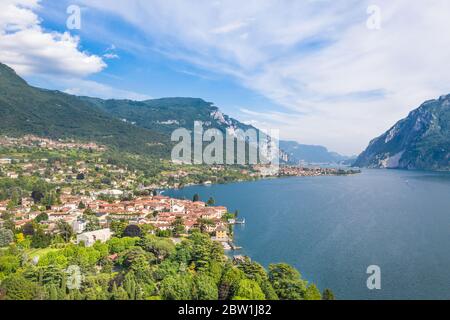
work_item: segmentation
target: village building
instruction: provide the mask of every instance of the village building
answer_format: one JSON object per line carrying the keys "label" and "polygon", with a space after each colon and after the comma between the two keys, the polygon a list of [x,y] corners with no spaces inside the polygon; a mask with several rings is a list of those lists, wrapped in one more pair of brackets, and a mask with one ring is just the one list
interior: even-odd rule
{"label": "village building", "polygon": [[96,241],[99,241],[103,243],[107,241],[111,238],[112,234],[111,230],[108,228],[104,229],[98,230],[97,231],[87,232],[77,235],[77,242],[78,244],[84,242],[85,246],[89,247],[95,244]]}

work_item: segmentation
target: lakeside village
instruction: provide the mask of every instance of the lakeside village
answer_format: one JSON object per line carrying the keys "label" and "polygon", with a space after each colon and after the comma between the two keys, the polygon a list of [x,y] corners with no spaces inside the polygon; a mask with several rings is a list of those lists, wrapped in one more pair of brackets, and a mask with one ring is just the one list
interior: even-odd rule
{"label": "lakeside village", "polygon": [[[211,198],[206,202],[200,201],[198,194],[191,200],[170,198],[159,194],[157,190],[172,187],[180,187],[179,179],[189,177],[189,169],[181,168],[161,174],[158,181],[145,179],[137,170],[131,170],[126,166],[106,162],[102,159],[107,148],[91,143],[83,143],[71,141],[57,141],[31,136],[20,138],[0,137],[0,176],[1,186],[0,195],[0,229],[8,222],[13,224],[16,229],[22,229],[36,222],[46,233],[57,234],[60,229],[57,225],[62,221],[71,226],[76,236],[76,243],[84,242],[86,246],[91,246],[97,241],[105,242],[111,238],[117,225],[137,226],[146,232],[170,238],[176,243],[195,229],[210,234],[212,240],[221,243],[225,250],[239,250],[232,242],[233,230],[232,225],[246,222],[238,220],[237,213],[230,213],[226,207],[215,205],[215,200]],[[239,181],[280,176],[311,176],[349,174],[357,172],[334,169],[310,168],[283,166],[276,170],[267,166],[255,166],[251,168],[239,168],[239,175],[234,174],[229,181]],[[183,183],[183,186],[200,183],[207,184],[215,183],[214,177],[207,181],[203,176],[202,180]],[[229,170],[215,165],[212,169],[214,173]]]}

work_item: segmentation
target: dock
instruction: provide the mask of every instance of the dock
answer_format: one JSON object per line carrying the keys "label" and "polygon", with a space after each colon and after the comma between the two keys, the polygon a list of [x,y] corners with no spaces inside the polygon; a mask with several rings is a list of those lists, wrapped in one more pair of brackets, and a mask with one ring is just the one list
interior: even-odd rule
{"label": "dock", "polygon": [[240,250],[243,248],[236,245],[232,242],[230,242],[232,241],[228,242],[228,244],[231,248],[231,250],[235,251]]}

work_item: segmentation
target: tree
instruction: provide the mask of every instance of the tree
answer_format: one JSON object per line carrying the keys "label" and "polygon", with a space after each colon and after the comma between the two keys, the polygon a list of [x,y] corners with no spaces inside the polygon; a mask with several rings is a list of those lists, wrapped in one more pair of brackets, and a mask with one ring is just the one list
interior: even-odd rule
{"label": "tree", "polygon": [[264,300],[265,296],[257,282],[253,280],[245,279],[240,281],[238,289],[236,295],[233,299],[234,300]]}
{"label": "tree", "polygon": [[78,173],[76,177],[77,180],[84,180],[85,178],[85,177],[84,173]]}
{"label": "tree", "polygon": [[238,268],[242,270],[249,279],[256,281],[262,290],[267,300],[278,300],[278,297],[275,291],[270,282],[266,271],[263,266],[258,263],[254,262],[249,259],[245,259],[247,260],[238,265]]}
{"label": "tree", "polygon": [[45,248],[49,246],[51,242],[51,236],[45,233],[43,229],[42,231],[42,228],[38,228],[32,237],[31,247],[34,248]]}
{"label": "tree", "polygon": [[212,197],[210,197],[207,202],[207,205],[210,206],[214,206],[215,204],[215,199]]}
{"label": "tree", "polygon": [[34,223],[28,222],[30,223],[26,223],[22,228],[22,233],[26,236],[33,236],[35,232],[35,228],[33,224]]}
{"label": "tree", "polygon": [[125,276],[123,284],[123,287],[128,295],[129,300],[136,300],[137,288],[136,279],[133,272],[131,271],[132,272],[128,272]]}
{"label": "tree", "polygon": [[180,274],[172,276],[168,276],[163,279],[161,283],[160,294],[164,300],[192,300],[192,290],[191,292],[192,284],[192,277],[187,274]]}
{"label": "tree", "polygon": [[198,274],[194,277],[193,294],[193,300],[218,300],[218,289],[216,283],[215,285],[214,279],[209,276],[202,274]]}
{"label": "tree", "polygon": [[125,229],[128,225],[128,223],[124,221],[113,220],[112,222],[111,220],[110,227],[111,230],[117,238],[122,236]]}
{"label": "tree", "polygon": [[149,254],[140,247],[134,247],[130,249],[121,253],[121,257],[122,265],[127,268],[131,268],[134,264],[139,263],[143,260],[145,261],[147,266],[148,266],[148,259],[147,255]]}
{"label": "tree", "polygon": [[49,300],[53,301],[58,300],[58,291],[55,285],[53,284],[51,284],[48,289],[49,296]]}
{"label": "tree", "polygon": [[12,243],[14,239],[14,235],[12,231],[8,229],[0,229],[0,247],[5,247]]}
{"label": "tree", "polygon": [[116,282],[114,282],[113,285],[111,293],[111,299],[114,300],[121,301],[125,300],[129,300],[129,298],[127,293],[124,288],[120,287],[118,289]]}
{"label": "tree", "polygon": [[15,272],[19,269],[20,265],[20,260],[17,256],[13,255],[2,255],[4,256],[0,256],[0,272],[7,275]]}
{"label": "tree", "polygon": [[154,254],[160,262],[161,261],[175,253],[175,246],[171,240],[167,239],[163,239],[156,237],[152,235],[148,235],[138,241],[137,245],[141,247],[146,251]]}
{"label": "tree", "polygon": [[43,212],[39,214],[35,219],[36,222],[39,223],[43,221],[48,221],[49,218],[47,213]]}
{"label": "tree", "polygon": [[86,209],[86,205],[81,201],[80,202],[78,205],[78,209],[82,210]]}
{"label": "tree", "polygon": [[34,190],[33,192],[32,190],[31,196],[34,202],[35,203],[37,204],[41,202],[41,201],[44,197],[44,192],[43,192],[40,190]]}
{"label": "tree", "polygon": [[322,299],[323,300],[335,300],[335,296],[331,289],[326,288],[323,292]]}
{"label": "tree", "polygon": [[126,237],[141,237],[142,233],[141,228],[137,225],[129,225],[124,229],[123,234],[123,236]]}
{"label": "tree", "polygon": [[312,284],[307,287],[304,297],[305,300],[322,300],[322,296],[320,292],[315,284]]}
{"label": "tree", "polygon": [[239,287],[240,282],[245,276],[242,271],[232,265],[228,265],[225,270],[220,281],[219,286],[219,300],[229,300],[233,298],[236,294]]}
{"label": "tree", "polygon": [[178,236],[184,233],[185,232],[185,228],[183,220],[181,217],[177,217],[173,223],[172,222],[173,230],[173,234],[174,236]]}
{"label": "tree", "polygon": [[59,233],[65,242],[69,242],[74,234],[74,232],[72,228],[67,222],[63,220],[59,220],[57,223],[57,228],[59,232]]}
{"label": "tree", "polygon": [[101,229],[100,222],[99,224],[99,220],[93,213],[92,215],[86,214],[86,211],[90,210],[91,209],[86,209],[88,210],[85,210],[85,214],[83,215],[83,219],[87,221],[87,222],[85,230],[87,232],[95,231]]}
{"label": "tree", "polygon": [[53,191],[49,192],[47,192],[44,197],[44,198],[41,199],[41,204],[45,206],[47,210],[51,209],[52,206],[57,204],[61,202],[60,201],[58,194],[57,194]]}
{"label": "tree", "polygon": [[306,282],[302,280],[299,272],[293,267],[287,264],[282,263],[278,264],[273,264],[269,266],[269,279],[279,299],[284,300],[300,300],[304,299],[306,291]]}
{"label": "tree", "polygon": [[6,300],[32,300],[41,294],[38,285],[26,279],[22,276],[17,274],[13,274],[2,281],[0,288],[1,296]]}
{"label": "tree", "polygon": [[199,202],[200,201],[200,197],[198,193],[196,193],[193,197],[193,202]]}

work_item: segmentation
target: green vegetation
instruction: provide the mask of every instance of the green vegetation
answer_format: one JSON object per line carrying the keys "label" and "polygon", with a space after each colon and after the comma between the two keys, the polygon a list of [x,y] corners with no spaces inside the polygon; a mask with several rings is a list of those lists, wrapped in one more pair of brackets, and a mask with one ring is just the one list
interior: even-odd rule
{"label": "green vegetation", "polygon": [[169,141],[159,133],[146,129],[137,127],[117,119],[77,97],[60,92],[47,90],[31,87],[10,68],[0,63],[0,133],[12,136],[21,136],[25,134],[34,134],[42,137],[57,138],[75,138],[82,141],[94,141],[120,150],[166,158],[170,153]]}
{"label": "green vegetation", "polygon": [[[58,190],[65,188],[71,188],[75,194],[80,190],[89,190],[93,192],[104,189],[120,188],[132,195],[138,195],[144,192],[152,192],[156,189],[161,188],[181,187],[192,184],[201,184],[207,181],[215,183],[223,183],[255,179],[249,170],[236,166],[213,166],[175,165],[166,160],[157,160],[145,155],[132,154],[110,150],[98,151],[80,149],[76,150],[65,148],[51,150],[37,145],[22,145],[16,146],[0,147],[0,153],[1,157],[14,159],[12,164],[0,166],[0,201],[12,198],[11,207],[18,205],[17,201],[24,196],[33,198],[37,206],[51,206],[58,203]],[[9,172],[17,174],[18,178],[12,178],[5,176]]]}
{"label": "green vegetation", "polygon": [[[161,238],[148,234],[137,237],[116,237],[105,243],[96,242],[91,248],[63,241],[58,248],[28,249],[23,247],[23,241],[14,243],[0,253],[0,299],[13,300],[153,300],[159,299],[178,300],[232,300],[321,299],[321,294],[314,285],[309,285],[293,267],[283,264],[270,265],[268,272],[259,264],[248,259],[233,262],[227,259],[220,244],[211,241],[208,235],[196,232],[176,246],[170,239]],[[328,290],[325,297],[329,297],[333,294]]]}
{"label": "green vegetation", "polygon": [[[0,63],[0,154],[3,161],[0,165],[0,200],[2,206],[0,232],[0,300],[147,300],[170,299],[219,300],[263,300],[290,299],[307,300],[322,299],[316,285],[308,284],[294,268],[285,264],[270,265],[268,270],[247,258],[240,258],[233,261],[226,257],[221,244],[210,240],[210,234],[202,233],[212,222],[201,218],[199,229],[190,229],[188,237],[182,219],[176,219],[168,230],[155,230],[151,224],[138,225],[116,220],[100,221],[85,199],[98,199],[112,203],[117,200],[130,201],[141,196],[156,195],[158,189],[180,187],[193,184],[220,183],[257,179],[259,174],[251,168],[238,166],[213,166],[173,165],[168,159],[171,147],[170,132],[180,126],[191,127],[196,119],[209,122],[204,128],[213,127],[223,131],[229,126],[244,129],[250,128],[220,113],[216,107],[200,99],[173,98],[139,102],[82,98],[58,92],[31,87],[7,66]],[[51,220],[65,210],[73,210],[78,207],[77,217],[87,223],[84,231],[94,231],[108,225],[116,236],[105,243],[96,242],[92,247],[74,243],[75,234],[68,222]],[[61,198],[76,197],[71,208],[61,208]],[[237,217],[237,213],[224,215],[225,220]],[[214,206],[215,199],[206,199],[208,206]],[[323,298],[334,298],[333,294],[327,291]],[[169,237],[176,237],[182,243],[175,244]],[[197,194],[193,201],[201,201]],[[23,135],[35,135],[32,139]]]}

